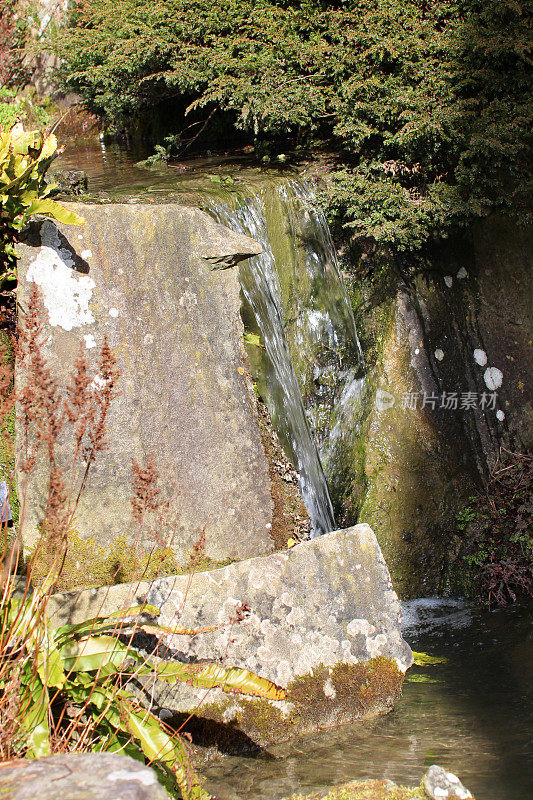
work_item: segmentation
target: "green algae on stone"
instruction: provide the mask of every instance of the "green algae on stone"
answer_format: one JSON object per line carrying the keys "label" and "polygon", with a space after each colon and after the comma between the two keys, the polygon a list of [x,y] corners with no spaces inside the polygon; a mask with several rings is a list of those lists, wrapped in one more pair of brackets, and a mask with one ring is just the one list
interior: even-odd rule
{"label": "green algae on stone", "polygon": [[[413,370],[408,327],[399,302],[391,307],[387,321],[380,333],[380,355],[367,378],[372,383],[373,392],[361,436],[364,443],[366,489],[357,520],[366,522],[374,528],[391,572],[396,589],[403,598],[418,596],[422,593],[443,591],[447,588],[450,570],[460,542],[455,521],[457,512],[473,485],[472,473],[461,452],[459,441],[448,432],[446,449],[442,444],[443,433],[428,409],[408,407],[410,393],[422,397],[422,390],[416,374]],[[379,402],[378,392],[382,392],[391,405]],[[424,351],[425,342],[417,341],[415,350]]]}

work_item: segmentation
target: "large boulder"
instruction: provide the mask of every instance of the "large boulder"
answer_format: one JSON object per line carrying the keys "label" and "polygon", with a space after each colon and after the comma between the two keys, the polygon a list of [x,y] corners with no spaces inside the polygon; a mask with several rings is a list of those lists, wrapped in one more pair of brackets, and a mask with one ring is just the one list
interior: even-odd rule
{"label": "large boulder", "polygon": [[149,680],[143,685],[152,706],[166,716],[194,713],[217,724],[225,723],[260,745],[371,715],[390,709],[400,690],[406,668],[412,663],[412,655],[400,632],[400,606],[375,537],[369,525],[358,525],[350,529],[333,532],[272,555],[242,561],[217,570],[159,579],[152,582],[85,591],[74,596],[58,595],[50,600],[48,609],[55,623],[74,622],[144,601],[159,606],[161,623],[167,626],[215,627],[214,631],[190,636],[174,635],[166,637],[163,653],[153,637],[139,635],[135,642],[143,648],[184,660],[213,659],[222,664],[246,668],[270,679],[287,690],[286,700],[272,701],[225,694],[219,689],[197,690],[183,684],[174,687]]}
{"label": "large boulder", "polygon": [[[271,552],[273,507],[267,462],[254,412],[242,340],[238,274],[229,267],[262,249],[254,240],[224,228],[199,209],[174,205],[72,205],[87,220],[83,229],[47,221],[32,224],[22,245],[19,269],[19,302],[24,309],[32,281],[40,287],[46,309],[48,342],[46,351],[59,386],[66,386],[81,344],[93,370],[105,335],[117,357],[121,373],[120,394],[112,406],[108,422],[108,447],[91,470],[76,513],[76,526],[82,536],[94,536],[98,544],[107,545],[126,531],[135,536],[132,521],[132,458],[142,465],[154,453],[162,499],[168,502],[167,522],[177,554],[183,554],[205,534],[206,554],[214,559],[241,558]],[[43,463],[31,480],[26,499],[25,544],[31,544],[42,516],[47,484],[47,468]],[[63,443],[59,459],[67,468],[71,460],[72,445]]]}

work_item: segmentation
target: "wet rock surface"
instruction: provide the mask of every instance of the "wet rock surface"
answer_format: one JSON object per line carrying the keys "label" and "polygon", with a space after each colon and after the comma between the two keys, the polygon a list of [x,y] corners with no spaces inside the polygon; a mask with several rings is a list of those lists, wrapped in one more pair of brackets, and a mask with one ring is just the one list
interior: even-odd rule
{"label": "wet rock surface", "polygon": [[57,184],[57,188],[53,190],[55,194],[61,193],[68,196],[76,196],[85,194],[88,190],[88,177],[86,172],[82,170],[58,170],[52,174],[52,179],[53,183]]}
{"label": "wet rock surface", "polygon": [[515,452],[526,452],[533,442],[533,416],[531,403],[533,364],[532,272],[530,267],[531,233],[494,217],[476,226],[470,237],[449,242],[433,253],[431,269],[415,275],[393,273],[386,300],[360,299],[361,305],[374,305],[371,314],[358,316],[358,326],[366,345],[365,355],[372,361],[369,340],[377,351],[367,372],[366,417],[347,472],[356,486],[367,485],[357,517],[375,529],[398,591],[403,598],[451,591],[462,595],[469,591],[464,560],[465,534],[459,523],[462,510],[481,492],[497,462],[501,446]]}
{"label": "wet rock surface", "polygon": [[472,797],[471,792],[465,788],[457,776],[436,765],[432,765],[424,777],[423,782],[423,786],[427,796],[433,800],[467,800]]}
{"label": "wet rock surface", "polygon": [[31,761],[22,760],[2,765],[0,773],[0,795],[3,800],[85,800],[169,800],[169,795],[158,782],[154,771],[140,762],[121,755],[102,753],[81,753],[77,754],[62,754]]}

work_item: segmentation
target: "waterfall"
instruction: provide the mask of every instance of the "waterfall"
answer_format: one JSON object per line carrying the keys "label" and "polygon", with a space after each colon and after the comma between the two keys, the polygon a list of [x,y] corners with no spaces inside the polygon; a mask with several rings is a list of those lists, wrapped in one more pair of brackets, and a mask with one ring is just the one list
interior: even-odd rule
{"label": "waterfall", "polygon": [[[297,350],[306,352],[305,359],[298,359],[307,374],[307,383],[303,373],[299,376],[300,385],[304,387],[304,405],[315,438],[326,477],[330,486],[336,484],[342,452],[348,450],[347,441],[358,434],[361,415],[362,394],[364,389],[364,364],[353,312],[324,213],[314,203],[314,192],[307,182],[295,181],[279,187],[278,191],[286,210],[288,222],[287,235],[295,252],[293,261],[295,273],[294,290],[297,299],[291,303],[298,308],[295,321],[296,334],[292,354]],[[302,276],[305,271],[310,277],[310,288],[306,289]]]}
{"label": "waterfall", "polygon": [[247,197],[234,197],[231,204],[209,201],[209,209],[219,222],[260,242],[263,249],[262,254],[243,262],[240,267],[240,281],[244,298],[252,312],[264,346],[260,357],[265,399],[284,450],[299,472],[301,493],[312,523],[312,537],[335,529],[334,511],[327,484],[328,470],[335,470],[336,454],[343,445],[343,438],[352,425],[351,413],[361,394],[362,378],[362,358],[353,316],[326,221],[322,213],[313,207],[311,189],[301,181],[274,186]]}

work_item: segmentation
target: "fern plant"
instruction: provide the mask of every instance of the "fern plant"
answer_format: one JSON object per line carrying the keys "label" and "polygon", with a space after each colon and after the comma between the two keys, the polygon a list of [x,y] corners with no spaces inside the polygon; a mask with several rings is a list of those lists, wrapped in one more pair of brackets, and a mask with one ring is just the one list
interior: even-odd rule
{"label": "fern plant", "polygon": [[210,797],[201,786],[193,769],[183,740],[141,704],[130,683],[137,678],[156,676],[167,683],[184,682],[198,688],[219,687],[227,691],[278,700],[285,698],[285,691],[269,681],[243,669],[221,666],[213,662],[190,663],[154,660],[143,656],[131,643],[134,632],[142,630],[156,635],[171,634],[191,635],[203,632],[180,627],[170,628],[157,624],[158,608],[148,605],[132,607],[108,616],[98,616],[80,623],[53,627],[46,616],[47,599],[58,574],[52,570],[41,586],[30,592],[27,585],[22,597],[16,597],[12,575],[6,583],[0,603],[0,699],[4,752],[8,741],[10,752],[2,756],[36,758],[63,750],[83,750],[120,752],[153,763],[163,782],[177,784],[184,800],[206,800]]}

